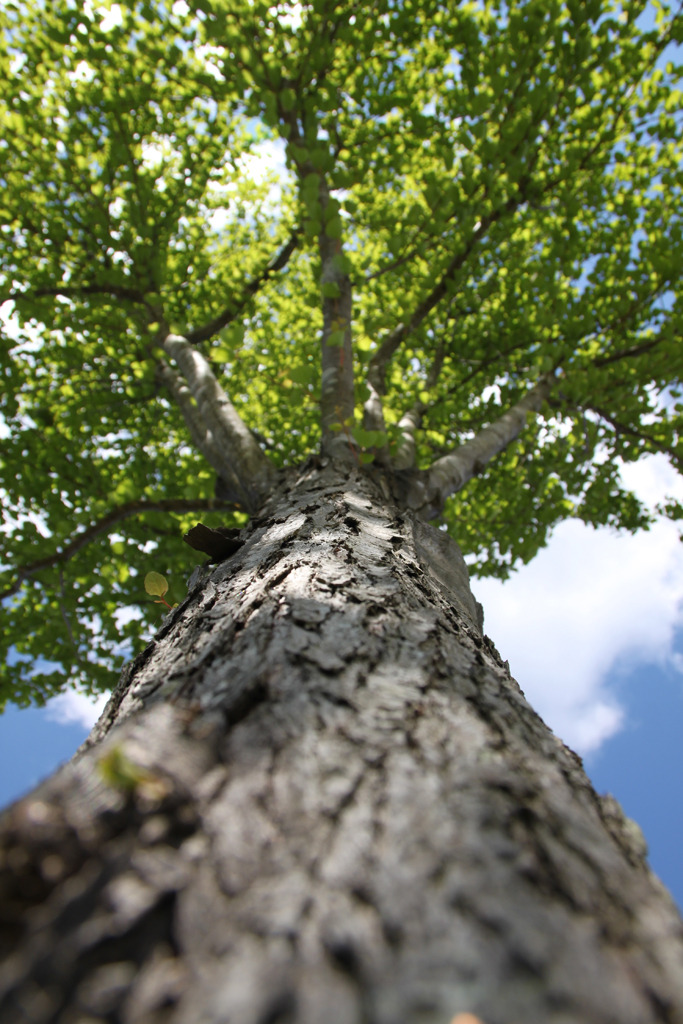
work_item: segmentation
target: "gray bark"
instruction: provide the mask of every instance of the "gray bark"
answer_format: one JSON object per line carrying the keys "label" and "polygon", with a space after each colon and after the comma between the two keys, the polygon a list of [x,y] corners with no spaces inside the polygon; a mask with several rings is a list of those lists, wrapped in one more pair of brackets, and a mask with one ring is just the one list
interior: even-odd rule
{"label": "gray bark", "polygon": [[[321,286],[330,286],[336,290],[336,295],[323,295],[322,305],[323,325],[321,340],[321,368],[322,372],[320,405],[323,449],[330,453],[340,452],[342,456],[350,440],[338,432],[340,424],[353,422],[355,408],[352,336],[352,292],[349,274],[343,263],[343,249],[340,239],[327,237],[325,224],[331,196],[326,181],[321,176],[319,188],[319,199],[323,220],[323,227],[319,235],[318,245],[321,263]],[[344,336],[341,345],[329,345],[332,335],[342,332]]]}
{"label": "gray bark", "polygon": [[204,573],[143,653],[128,667],[105,712],[79,757],[6,813],[0,827],[0,907],[3,965],[0,971],[0,1019],[5,1024],[92,1024],[447,1024],[459,1014],[474,1014],[485,1024],[680,1024],[683,1020],[683,924],[669,896],[647,868],[642,840],[613,800],[597,797],[579,763],[530,708],[481,626],[461,555],[452,540],[395,504],[386,478],[311,462],[296,475],[283,476],[232,559]]}
{"label": "gray bark", "polygon": [[197,421],[203,422],[206,440],[212,454],[220,460],[219,473],[228,482],[237,481],[247,509],[252,511],[269,487],[273,474],[272,464],[259,447],[254,437],[235,409],[223,388],[219,384],[207,359],[186,338],[168,333],[161,344],[178,366],[196,403],[196,421],[192,422],[189,401],[179,389],[172,391],[194,439],[199,440],[202,430]]}
{"label": "gray bark", "polygon": [[440,514],[448,497],[461,490],[474,476],[478,474],[506,447],[521,434],[531,414],[539,412],[550,393],[552,376],[545,376],[525,394],[522,399],[504,413],[496,420],[484,427],[471,439],[458,446],[455,450],[436,460],[427,470],[407,473],[404,480],[403,502],[427,519]]}
{"label": "gray bark", "polygon": [[215,442],[212,431],[208,428],[187,384],[183,383],[183,379],[164,360],[158,360],[156,370],[158,378],[166,387],[170,396],[181,414],[187,428],[193,445],[220,477],[228,477],[235,493],[240,493],[240,485],[232,470],[228,455]]}

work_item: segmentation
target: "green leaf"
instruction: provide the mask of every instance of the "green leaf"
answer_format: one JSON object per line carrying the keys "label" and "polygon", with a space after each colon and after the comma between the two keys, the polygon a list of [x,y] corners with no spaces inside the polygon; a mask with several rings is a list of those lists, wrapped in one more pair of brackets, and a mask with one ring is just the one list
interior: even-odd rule
{"label": "green leaf", "polygon": [[388,442],[388,438],[385,431],[372,430],[368,430],[355,426],[352,431],[352,435],[354,439],[362,448],[377,447],[384,447]]}
{"label": "green leaf", "polygon": [[147,573],[144,579],[144,584],[146,592],[153,596],[163,597],[168,592],[168,584],[164,576],[154,571]]}

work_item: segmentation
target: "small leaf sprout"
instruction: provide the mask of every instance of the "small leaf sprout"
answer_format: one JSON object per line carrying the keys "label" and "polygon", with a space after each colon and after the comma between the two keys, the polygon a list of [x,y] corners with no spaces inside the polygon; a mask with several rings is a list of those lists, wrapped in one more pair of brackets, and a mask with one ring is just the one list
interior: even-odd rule
{"label": "small leaf sprout", "polygon": [[146,574],[144,581],[144,586],[146,591],[149,595],[161,598],[154,603],[162,603],[171,610],[174,607],[167,602],[164,597],[168,590],[168,584],[164,576],[154,571],[152,571]]}

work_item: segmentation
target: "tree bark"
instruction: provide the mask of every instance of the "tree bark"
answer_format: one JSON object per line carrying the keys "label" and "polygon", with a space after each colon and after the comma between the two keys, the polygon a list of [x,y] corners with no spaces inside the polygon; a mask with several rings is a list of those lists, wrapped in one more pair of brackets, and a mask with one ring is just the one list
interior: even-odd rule
{"label": "tree bark", "polygon": [[0,828],[1,1018],[4,1024],[93,1024],[448,1024],[459,1014],[474,1014],[484,1024],[676,1024],[683,1021],[683,924],[668,894],[647,868],[642,838],[611,798],[599,799],[575,757],[532,711],[481,626],[462,557],[453,541],[393,502],[390,479],[311,460],[302,470],[283,474],[263,508],[244,532],[245,544],[226,562],[203,573],[148,647],[126,670],[101,720],[75,760],[5,814]]}

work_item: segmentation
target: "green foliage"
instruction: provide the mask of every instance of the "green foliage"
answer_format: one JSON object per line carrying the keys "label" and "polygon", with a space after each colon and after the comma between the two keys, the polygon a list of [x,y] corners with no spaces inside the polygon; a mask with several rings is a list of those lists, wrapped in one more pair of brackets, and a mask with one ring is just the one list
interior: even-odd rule
{"label": "green foliage", "polygon": [[[418,466],[452,450],[508,409],[545,373],[556,377],[544,414],[446,506],[444,518],[480,572],[504,575],[543,546],[553,525],[568,516],[633,530],[648,518],[619,482],[618,464],[660,450],[680,460],[683,294],[681,288],[681,14],[643,0],[485,0],[457,5],[443,0],[379,0],[368,19],[349,1],[273,5],[259,0],[129,0],[97,7],[82,0],[8,0],[0,11],[0,119],[0,375],[1,486],[0,591],[14,587],[21,568],[45,560],[3,604],[0,701],[42,702],[71,682],[96,691],[113,684],[122,661],[162,614],[144,595],[142,580],[151,562],[176,583],[189,575],[195,557],[180,541],[200,506],[207,525],[241,526],[244,512],[211,509],[215,480],[158,374],[163,331],[188,334],[222,316],[221,326],[198,343],[238,411],[278,466],[299,461],[319,444],[321,306],[339,299],[339,281],[320,278],[319,238],[338,243],[335,271],[351,275],[356,401],[368,396],[367,376],[380,344],[403,323],[408,328],[386,369],[385,430],[347,426],[364,462],[397,451],[404,413],[419,405]],[[72,552],[72,539],[112,512],[146,502]],[[297,228],[297,247],[284,267],[263,272]],[[335,326],[326,345],[344,349],[344,325]]]}

